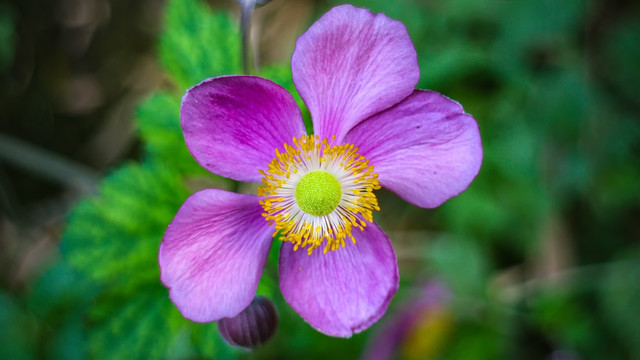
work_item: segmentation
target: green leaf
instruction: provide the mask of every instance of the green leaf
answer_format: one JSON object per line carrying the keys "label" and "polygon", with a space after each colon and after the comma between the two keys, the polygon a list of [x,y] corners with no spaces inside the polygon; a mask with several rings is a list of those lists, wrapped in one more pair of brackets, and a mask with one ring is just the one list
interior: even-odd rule
{"label": "green leaf", "polygon": [[161,36],[159,52],[162,63],[171,78],[178,85],[180,93],[208,78],[216,76],[241,73],[240,40],[238,25],[230,19],[229,15],[213,13],[206,5],[204,1],[194,0],[173,0],[168,3],[165,20],[165,27]]}
{"label": "green leaf", "polygon": [[[164,358],[175,332],[167,319],[173,310],[172,305],[168,298],[157,292],[158,288],[150,290],[142,287],[136,296],[127,296],[126,301],[103,301],[100,306],[92,311],[92,320],[98,322],[93,324],[89,346],[92,357],[98,359],[157,359]],[[105,311],[105,307],[109,308],[109,311]]]}
{"label": "green leaf", "polygon": [[34,285],[28,300],[28,309],[38,317],[47,326],[42,326],[41,349],[51,359],[81,360],[86,358],[86,342],[87,338],[85,324],[85,314],[94,304],[92,300],[98,290],[97,285],[86,281],[76,273],[64,262],[58,262],[49,268]]}
{"label": "green leaf", "polygon": [[164,167],[156,164],[130,164],[121,168],[108,177],[102,184],[99,195],[81,202],[72,213],[62,241],[62,251],[67,261],[82,274],[99,283],[121,286],[132,286],[131,291],[135,291],[135,285],[141,283],[158,282],[159,272],[157,261],[157,253],[159,245],[167,226],[188,194],[180,176]]}
{"label": "green leaf", "polygon": [[[189,194],[184,184],[184,178],[171,167],[150,162],[141,164],[127,164],[105,179],[98,194],[78,204],[71,215],[68,226],[63,236],[62,246],[64,258],[79,273],[101,288],[97,295],[89,291],[86,295],[96,297],[89,312],[89,353],[95,358],[108,359],[139,359],[207,357],[228,358],[235,356],[235,352],[222,343],[215,324],[197,324],[183,318],[169,298],[169,291],[161,284],[157,258],[159,246],[167,226]],[[44,302],[43,314],[50,314],[57,305]],[[71,324],[66,336],[78,337],[78,328]],[[57,276],[63,283],[67,283],[64,276]],[[47,286],[38,293],[47,293]],[[65,353],[63,348],[55,353]],[[267,283],[267,288],[275,286]],[[57,340],[53,345],[58,346]]]}
{"label": "green leaf", "polygon": [[106,359],[183,359],[199,357],[222,359],[231,358],[236,352],[225,345],[218,334],[216,323],[203,324],[195,323],[183,318],[168,296],[168,290],[158,283],[138,287],[135,295],[112,288],[99,297],[89,313],[89,325],[90,329],[89,350],[93,358]]}
{"label": "green leaf", "polygon": [[[115,359],[186,358],[196,356],[218,357],[220,350],[225,348],[218,336],[215,324],[202,325],[193,323],[183,318],[168,297],[168,290],[160,283],[157,259],[159,245],[167,226],[189,193],[183,184],[183,177],[170,168],[154,163],[125,165],[104,180],[98,195],[81,202],[72,213],[62,243],[64,259],[82,275],[101,287],[89,312],[89,352],[94,358]],[[71,327],[70,337],[76,334]]]}

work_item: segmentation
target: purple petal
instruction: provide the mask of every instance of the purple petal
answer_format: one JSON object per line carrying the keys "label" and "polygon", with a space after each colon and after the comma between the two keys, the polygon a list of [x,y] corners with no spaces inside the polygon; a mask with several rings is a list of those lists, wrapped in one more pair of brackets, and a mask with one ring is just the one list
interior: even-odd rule
{"label": "purple petal", "polygon": [[319,331],[332,336],[347,337],[364,330],[379,319],[385,312],[398,287],[398,271],[396,258],[388,238],[376,224],[369,223],[363,232],[355,231],[357,244],[349,243],[343,248],[323,254],[321,247],[309,255],[303,248],[295,252],[291,243],[284,243],[281,248],[279,273],[281,290],[286,300],[308,323]]}
{"label": "purple petal", "polygon": [[248,306],[253,300],[272,241],[272,229],[262,217],[262,209],[255,195],[237,194],[215,189],[207,189],[194,194],[186,200],[167,229],[160,248],[159,259],[162,281],[170,290],[170,297],[184,316],[194,321],[203,322],[215,321],[222,318],[235,316]]}
{"label": "purple petal", "polygon": [[275,149],[284,150],[282,146],[293,138],[306,133],[299,108],[290,94],[282,87],[266,79],[250,76],[229,76],[209,79],[188,90],[183,99],[181,110],[181,120],[187,146],[195,158],[201,165],[212,173],[240,181],[259,182],[262,177],[257,170],[267,168],[269,162],[275,157]]}
{"label": "purple petal", "polygon": [[344,142],[353,144],[359,147],[359,153],[367,157],[374,166],[374,171],[378,173],[381,185],[395,192],[405,200],[421,207],[430,208],[436,207],[465,190],[479,171],[482,160],[482,146],[476,121],[470,115],[466,114],[458,103],[432,91],[416,90],[410,97],[394,107],[371,118],[354,128],[345,138]]}
{"label": "purple petal", "polygon": [[419,79],[419,70],[416,53],[410,38],[404,25],[381,14],[374,14],[368,10],[354,7],[350,5],[334,7],[298,38],[292,60],[292,73],[294,82],[312,116],[314,124],[314,133],[322,138],[335,135],[338,143],[351,128],[364,119],[397,103],[412,93]]}

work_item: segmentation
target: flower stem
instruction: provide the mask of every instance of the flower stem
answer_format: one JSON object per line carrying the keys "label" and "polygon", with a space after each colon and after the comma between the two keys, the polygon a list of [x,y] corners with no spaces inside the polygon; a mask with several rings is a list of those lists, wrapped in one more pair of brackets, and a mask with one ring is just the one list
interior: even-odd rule
{"label": "flower stem", "polygon": [[255,58],[253,56],[251,38],[251,24],[253,12],[255,8],[269,3],[272,0],[236,0],[242,5],[240,27],[241,32],[243,71],[246,74],[251,74],[255,72],[256,64]]}
{"label": "flower stem", "polygon": [[255,1],[250,0],[246,1],[241,1],[242,8],[241,13],[241,25],[242,45],[242,51],[243,71],[245,74],[249,74],[253,73],[254,69],[253,59],[251,55],[251,43],[250,39],[251,29],[251,19],[255,4]]}

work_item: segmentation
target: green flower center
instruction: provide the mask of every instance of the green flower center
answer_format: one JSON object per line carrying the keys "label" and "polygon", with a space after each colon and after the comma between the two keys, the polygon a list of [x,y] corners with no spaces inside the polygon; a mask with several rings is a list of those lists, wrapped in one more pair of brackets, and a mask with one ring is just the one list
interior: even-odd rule
{"label": "green flower center", "polygon": [[337,208],[342,196],[341,185],[337,179],[327,171],[321,170],[316,170],[308,173],[301,178],[295,188],[295,198],[300,209],[309,214],[317,216],[323,216],[328,214]]}

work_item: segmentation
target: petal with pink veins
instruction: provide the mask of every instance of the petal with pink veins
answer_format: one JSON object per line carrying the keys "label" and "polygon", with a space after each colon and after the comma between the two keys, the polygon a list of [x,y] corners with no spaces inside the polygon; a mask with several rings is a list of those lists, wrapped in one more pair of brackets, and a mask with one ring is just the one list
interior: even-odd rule
{"label": "petal with pink veins", "polygon": [[389,18],[382,14],[375,14],[368,10],[354,7],[349,4],[333,8],[315,23],[302,35],[298,38],[292,58],[292,74],[295,85],[311,114],[314,125],[314,134],[323,138],[329,138],[334,134],[338,143],[348,130],[364,119],[397,103],[412,93],[419,79],[419,69],[415,50],[405,27],[401,22]]}
{"label": "petal with pink veins", "polygon": [[252,76],[226,76],[209,79],[189,89],[182,100],[181,121],[187,146],[196,160],[205,168],[214,174],[246,182],[259,182],[262,177],[258,170],[266,168],[275,155],[275,149],[284,150],[283,144],[291,142],[292,138],[306,133],[299,108],[290,94],[282,87],[266,79]]}
{"label": "petal with pink veins", "polygon": [[215,189],[208,189],[197,192],[186,200],[167,229],[159,251],[159,262],[161,270],[161,280],[170,290],[170,297],[184,317],[199,322],[208,322],[235,316],[248,306],[253,299],[265,264],[272,240],[273,228],[264,220],[258,197],[254,195],[238,194]]}
{"label": "petal with pink veins", "polygon": [[395,254],[388,238],[376,224],[369,222],[362,232],[355,230],[353,235],[356,239],[356,244],[349,242],[342,248],[323,254],[322,248],[316,249],[310,256],[304,248],[294,251],[292,243],[284,242],[280,251],[279,267],[280,287],[285,299],[308,323],[319,331],[331,336],[348,337],[366,329],[383,315],[398,287],[399,276]]}
{"label": "petal with pink veins", "polygon": [[425,208],[434,208],[465,190],[479,171],[483,155],[479,131],[477,124],[473,117],[465,113],[458,103],[436,92],[430,91],[416,90],[412,95],[394,107],[374,116],[357,126],[348,133],[344,141],[359,146],[359,153],[369,159],[379,177],[380,185],[396,193],[406,201]]}

